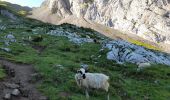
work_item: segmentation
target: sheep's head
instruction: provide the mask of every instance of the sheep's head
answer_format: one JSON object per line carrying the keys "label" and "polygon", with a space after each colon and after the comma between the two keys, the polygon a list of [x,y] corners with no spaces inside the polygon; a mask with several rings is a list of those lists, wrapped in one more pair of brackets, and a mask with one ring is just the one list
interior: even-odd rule
{"label": "sheep's head", "polygon": [[83,68],[81,68],[81,69],[77,71],[77,75],[78,73],[80,77],[78,78],[83,79],[81,78],[85,79],[86,77],[85,73],[85,69]]}

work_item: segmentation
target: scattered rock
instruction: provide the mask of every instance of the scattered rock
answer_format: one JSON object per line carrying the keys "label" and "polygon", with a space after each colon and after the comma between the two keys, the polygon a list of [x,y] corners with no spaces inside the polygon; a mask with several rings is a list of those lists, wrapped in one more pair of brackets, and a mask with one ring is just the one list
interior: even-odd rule
{"label": "scattered rock", "polygon": [[53,66],[57,67],[63,67],[63,65],[57,64]]}
{"label": "scattered rock", "polygon": [[52,66],[58,69],[59,68],[60,69],[64,69],[64,66],[59,64],[54,64],[56,65]]}
{"label": "scattered rock", "polygon": [[4,83],[4,85],[8,88],[15,89],[21,87],[19,85],[12,83]]}
{"label": "scattered rock", "polygon": [[40,74],[37,73],[33,73],[35,74],[31,74],[31,77],[36,77]]}
{"label": "scattered rock", "polygon": [[0,30],[5,30],[7,28],[3,25],[0,25]]}
{"label": "scattered rock", "polygon": [[30,93],[30,90],[23,88],[22,87],[21,92],[22,96],[24,97],[28,97]]}
{"label": "scattered rock", "polygon": [[0,49],[6,52],[11,52],[11,50],[12,49],[8,48],[1,47]]}
{"label": "scattered rock", "polygon": [[155,80],[154,82],[155,84],[159,84],[161,82],[159,80]]}
{"label": "scattered rock", "polygon": [[38,99],[41,100],[48,100],[48,98],[44,96],[42,96]]}
{"label": "scattered rock", "polygon": [[14,35],[12,34],[14,33],[11,33],[7,35],[4,37],[8,40],[5,40],[11,42],[16,42],[16,39]]}
{"label": "scattered rock", "polygon": [[15,39],[14,35],[10,34],[9,34],[5,37],[8,39]]}
{"label": "scattered rock", "polygon": [[19,96],[20,94],[20,93],[19,89],[14,89],[11,94],[15,96]]}
{"label": "scattered rock", "polygon": [[75,33],[73,32],[68,32],[64,30],[56,29],[58,30],[52,30],[46,34],[48,34],[58,36],[64,36],[68,38],[69,38],[70,41],[77,44],[88,43],[94,42],[94,40],[90,38],[83,38]]}
{"label": "scattered rock", "polygon": [[8,93],[4,95],[4,99],[6,100],[10,100],[11,99],[11,95],[12,94]]}

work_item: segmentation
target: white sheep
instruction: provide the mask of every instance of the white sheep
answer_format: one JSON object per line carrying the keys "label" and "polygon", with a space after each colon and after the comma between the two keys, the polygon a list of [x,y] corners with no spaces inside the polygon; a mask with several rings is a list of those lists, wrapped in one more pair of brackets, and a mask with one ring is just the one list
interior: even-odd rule
{"label": "white sheep", "polygon": [[86,99],[90,99],[89,98],[88,90],[92,88],[93,89],[101,89],[107,92],[107,99],[109,100],[109,81],[108,83],[109,77],[101,73],[85,73],[85,69],[81,68],[82,69],[78,70],[77,74],[75,75],[75,79],[77,83],[78,86],[85,89],[86,97]]}
{"label": "white sheep", "polygon": [[144,62],[146,63],[137,63],[138,66],[137,71],[139,71],[147,67],[150,67],[152,65],[148,62]]}

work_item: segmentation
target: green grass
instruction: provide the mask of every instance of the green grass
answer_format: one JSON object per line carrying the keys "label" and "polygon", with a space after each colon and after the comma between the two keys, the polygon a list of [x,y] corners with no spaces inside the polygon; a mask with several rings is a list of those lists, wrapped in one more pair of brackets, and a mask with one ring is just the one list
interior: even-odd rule
{"label": "green grass", "polygon": [[[43,35],[43,41],[38,43],[29,43],[25,46],[22,45],[23,42],[21,38],[26,35],[19,33],[16,35],[19,42],[13,43],[10,47],[13,51],[9,53],[2,52],[2,50],[0,54],[7,58],[16,62],[29,63],[33,64],[42,77],[42,82],[38,85],[38,89],[52,100],[85,100],[85,97],[83,89],[78,88],[74,79],[75,72],[79,67],[81,63],[87,63],[90,67],[90,72],[99,72],[104,73],[110,77],[110,83],[111,85],[110,90],[111,100],[141,100],[149,98],[151,100],[167,100],[170,96],[170,75],[169,77],[170,72],[170,68],[166,66],[160,65],[155,65],[140,72],[137,72],[136,66],[132,64],[120,65],[112,61],[106,60],[106,56],[107,50],[103,51],[104,52],[99,52],[100,47],[101,48],[100,44],[88,43],[83,44],[79,46],[75,44],[70,42],[67,38],[63,37],[56,37],[47,35]],[[99,92],[96,90],[90,90],[90,96],[92,100],[105,100],[106,96],[105,92]],[[34,48],[33,50],[32,45],[37,45],[46,47],[43,52],[39,53]],[[99,54],[102,57],[98,58]],[[30,35],[34,35],[31,32]],[[95,57],[90,57],[93,55]]]}
{"label": "green grass", "polygon": [[8,22],[8,19],[1,15],[0,16],[1,23],[6,22]]}
{"label": "green grass", "polygon": [[1,64],[0,66],[0,80],[4,78],[5,78],[6,75],[4,69],[3,70]]}

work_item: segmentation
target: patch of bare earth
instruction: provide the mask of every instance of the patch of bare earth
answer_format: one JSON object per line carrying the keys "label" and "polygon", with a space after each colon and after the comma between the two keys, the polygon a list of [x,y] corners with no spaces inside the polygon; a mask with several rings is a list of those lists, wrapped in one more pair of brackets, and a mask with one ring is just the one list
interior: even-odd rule
{"label": "patch of bare earth", "polygon": [[59,95],[59,97],[67,97],[71,96],[71,93],[65,92],[60,92]]}
{"label": "patch of bare earth", "polygon": [[31,47],[38,51],[38,53],[44,52],[42,51],[47,47],[44,46],[34,45]]}
{"label": "patch of bare earth", "polygon": [[37,75],[32,65],[22,64],[18,63],[14,63],[3,59],[0,59],[0,63],[3,67],[5,70],[7,74],[7,77],[3,80],[0,81],[0,100],[47,100],[47,97],[43,96],[36,88],[37,81],[33,81],[33,78]]}

